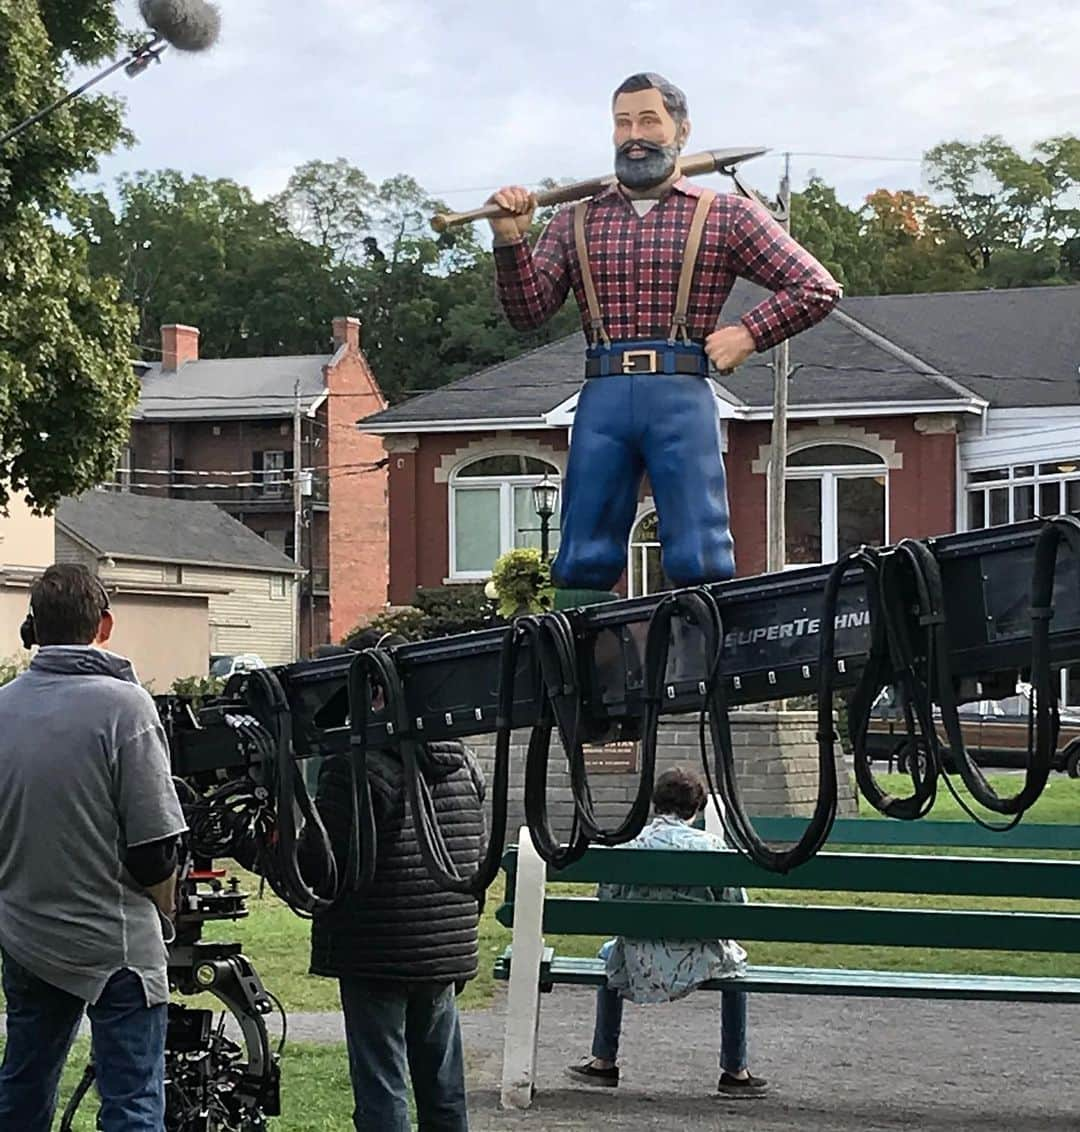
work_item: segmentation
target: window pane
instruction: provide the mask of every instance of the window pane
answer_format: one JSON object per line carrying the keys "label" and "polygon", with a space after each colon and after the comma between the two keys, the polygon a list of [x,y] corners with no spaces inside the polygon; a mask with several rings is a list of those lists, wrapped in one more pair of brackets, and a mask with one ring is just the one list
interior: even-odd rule
{"label": "window pane", "polygon": [[822,549],[821,524],[821,481],[817,479],[795,479],[786,481],[785,489],[786,508],[785,515],[785,561],[792,565],[821,563]]}
{"label": "window pane", "polygon": [[[514,506],[514,546],[519,547],[533,547],[539,549],[541,545],[540,520],[535,510],[531,486],[521,485],[513,488]],[[557,499],[554,513],[550,520],[549,531],[549,553],[554,554],[559,544],[559,500]]]}
{"label": "window pane", "polygon": [[878,454],[868,450],[847,445],[819,445],[794,452],[788,456],[787,465],[793,467],[815,467],[837,465],[880,465],[884,466],[884,462]]}
{"label": "window pane", "polygon": [[490,571],[500,553],[500,490],[496,488],[456,490],[454,494],[455,529],[455,564],[457,572],[477,572]]}
{"label": "window pane", "polygon": [[1015,487],[1013,493],[1014,521],[1018,522],[1034,518],[1034,485],[1024,485]]}
{"label": "window pane", "polygon": [[970,483],[978,483],[1009,479],[1009,469],[993,469],[974,472],[970,473],[968,479]]}
{"label": "window pane", "polygon": [[1022,465],[1013,467],[1013,478],[1026,478],[1034,476],[1034,465]]}
{"label": "window pane", "polygon": [[1080,458],[1069,458],[1056,463],[1041,464],[1039,467],[1040,474],[1049,476],[1063,474],[1071,474],[1080,468]]}
{"label": "window pane", "polygon": [[1061,510],[1060,502],[1061,492],[1061,486],[1059,482],[1052,482],[1039,484],[1039,509],[1038,513],[1040,517],[1053,517],[1059,514]]}
{"label": "window pane", "polygon": [[500,477],[522,475],[542,476],[546,474],[557,476],[559,471],[555,466],[537,458],[523,455],[507,454],[487,457],[476,460],[459,470],[456,478],[480,478],[496,476]]}
{"label": "window pane", "polygon": [[632,543],[658,542],[659,538],[657,513],[653,511],[643,517],[639,522],[632,535]]}
{"label": "window pane", "polygon": [[860,545],[881,546],[885,540],[885,477],[860,477],[856,478],[841,478],[836,481],[837,509],[837,552],[841,554]]}
{"label": "window pane", "polygon": [[985,494],[981,491],[968,492],[968,530],[982,529],[986,526],[985,509]]}
{"label": "window pane", "polygon": [[989,496],[990,524],[992,526],[1007,524],[1009,520],[1009,491],[1007,487],[990,489]]}
{"label": "window pane", "polygon": [[1075,513],[1080,512],[1080,480],[1071,480],[1066,483],[1066,497],[1067,511]]}

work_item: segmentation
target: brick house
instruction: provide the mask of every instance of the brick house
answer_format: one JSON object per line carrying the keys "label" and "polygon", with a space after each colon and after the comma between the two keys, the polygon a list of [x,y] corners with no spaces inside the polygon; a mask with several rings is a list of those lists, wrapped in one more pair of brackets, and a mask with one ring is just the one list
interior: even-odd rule
{"label": "brick house", "polygon": [[199,359],[199,329],[178,324],[162,327],[162,362],[138,365],[142,389],[120,482],[127,491],[215,502],[305,569],[300,588],[299,653],[306,656],[317,645],[340,639],[359,620],[385,606],[387,590],[386,474],[380,441],[355,429],[356,418],[385,408],[385,400],[361,349],[359,319],[339,318],[333,321],[331,353],[305,356],[228,359]]}
{"label": "brick house", "polygon": [[[792,341],[786,527],[789,565],[829,562],[849,546],[941,534],[1080,508],[1080,286],[846,299],[830,318]],[[405,604],[416,587],[483,579],[497,555],[515,545],[537,544],[530,487],[546,475],[557,481],[564,469],[582,365],[583,342],[577,334],[372,415],[360,427],[381,437],[389,460],[390,601]],[[772,388],[770,358],[759,354],[731,376],[713,379],[723,430],[732,525],[740,576],[764,571]],[[646,480],[629,546],[621,590],[634,596],[664,587],[655,513]],[[761,292],[740,281],[724,312],[730,322],[758,301]],[[1080,679],[1076,679],[1069,699],[1080,701]]]}

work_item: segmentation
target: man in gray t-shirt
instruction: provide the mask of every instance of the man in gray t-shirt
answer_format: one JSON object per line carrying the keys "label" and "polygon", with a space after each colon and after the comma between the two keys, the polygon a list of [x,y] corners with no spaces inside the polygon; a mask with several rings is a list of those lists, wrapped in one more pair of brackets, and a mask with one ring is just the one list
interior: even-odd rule
{"label": "man in gray t-shirt", "polygon": [[28,670],[0,690],[0,945],[7,1010],[7,1039],[0,1075],[0,1129],[47,1132],[52,1124],[60,1075],[85,1010],[90,1017],[96,1078],[102,1103],[100,1127],[107,1132],[161,1132],[164,1122],[164,1050],[168,994],[166,943],[171,934],[178,836],[186,826],[172,782],[166,740],[151,696],[139,685],[130,662],[105,650],[114,623],[105,589],[83,566],[51,566],[33,588],[25,634],[40,646]]}

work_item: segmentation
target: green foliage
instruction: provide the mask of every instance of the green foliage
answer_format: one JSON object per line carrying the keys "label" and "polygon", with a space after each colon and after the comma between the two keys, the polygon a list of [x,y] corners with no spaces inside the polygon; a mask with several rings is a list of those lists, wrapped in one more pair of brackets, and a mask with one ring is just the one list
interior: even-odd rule
{"label": "green foliage", "polygon": [[223,691],[226,681],[220,677],[191,675],[186,677],[178,677],[171,686],[170,691],[176,695],[192,697],[197,705],[204,699],[218,695]]}
{"label": "green foliage", "polygon": [[28,668],[28,660],[17,656],[0,659],[0,687],[14,679]]}
{"label": "green foliage", "polygon": [[200,328],[200,354],[207,357],[280,355],[329,352],[331,319],[350,310],[343,282],[331,265],[330,252],[293,234],[276,203],[256,201],[248,189],[228,179],[212,180],[168,170],[122,178],[118,185],[119,207],[115,215],[104,193],[90,197],[78,225],[91,245],[90,271],[120,278],[124,298],[138,310],[137,348],[153,359],[160,349],[160,326],[170,322],[192,323]]}
{"label": "green foliage", "polygon": [[351,630],[341,643],[351,645],[363,631],[370,629],[380,632],[399,635],[409,640],[431,639],[484,629],[502,623],[480,585],[454,585],[439,587],[418,587],[411,605],[386,610]]}
{"label": "green foliage", "polygon": [[[127,435],[129,418],[137,397],[137,383],[128,360],[133,318],[111,278],[88,276],[86,241],[69,230],[82,213],[83,202],[71,186],[72,177],[96,169],[97,157],[126,139],[117,101],[103,97],[87,97],[67,105],[5,145],[0,157],[0,407],[0,508],[7,505],[10,490],[24,493],[38,510],[51,510],[61,496],[80,492],[112,476]],[[120,30],[110,0],[81,0],[16,3],[0,0],[0,129],[16,123],[62,93],[71,64],[91,64],[114,54],[120,43]]]}
{"label": "green foliage", "polygon": [[555,593],[551,578],[549,563],[542,558],[540,551],[534,548],[518,548],[502,554],[494,565],[491,582],[498,599],[498,610],[501,616],[508,618],[522,612],[535,613],[550,611],[553,607]]}

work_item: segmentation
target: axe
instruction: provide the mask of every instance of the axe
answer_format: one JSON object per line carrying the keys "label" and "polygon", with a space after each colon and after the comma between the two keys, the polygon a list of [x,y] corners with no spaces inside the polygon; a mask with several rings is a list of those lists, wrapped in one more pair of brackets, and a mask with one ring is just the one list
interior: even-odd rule
{"label": "axe", "polygon": [[[739,163],[765,154],[768,150],[760,146],[711,150],[680,157],[679,163],[682,174],[688,176],[699,176],[717,172],[732,177],[739,193],[763,206],[775,220],[782,222],[786,219],[786,210],[765,198],[740,180],[736,168]],[[557,187],[536,193],[537,205],[541,207],[566,203],[595,196],[616,182],[614,173]],[[431,226],[440,233],[450,228],[480,220],[508,215],[496,204],[490,203],[470,211],[458,213],[441,213],[431,218]]]}

